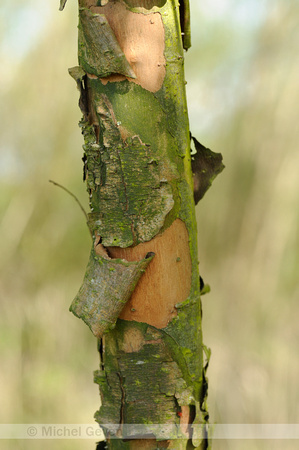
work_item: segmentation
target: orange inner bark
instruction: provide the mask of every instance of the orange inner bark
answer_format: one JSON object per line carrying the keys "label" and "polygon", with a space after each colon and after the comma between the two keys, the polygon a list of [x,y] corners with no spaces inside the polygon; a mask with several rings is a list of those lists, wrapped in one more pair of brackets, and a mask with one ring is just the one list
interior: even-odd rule
{"label": "orange inner bark", "polygon": [[134,247],[125,248],[113,247],[108,248],[109,255],[113,258],[121,258],[130,261],[142,260],[148,252],[154,252],[155,256],[143,275],[131,297],[121,313],[120,318],[127,320],[134,320],[140,322],[144,322],[159,328],[163,328],[178,314],[175,305],[184,301],[188,297],[191,286],[191,261],[188,238],[188,231],[183,221],[177,219],[173,223],[163,234],[157,236],[148,242],[142,243]]}
{"label": "orange inner bark", "polygon": [[[160,13],[141,14],[132,12],[127,9],[124,3],[120,2],[110,2],[106,5],[101,7],[91,7],[92,13],[104,14],[108,21],[110,26],[114,32],[119,44],[134,72],[137,78],[129,80],[140,85],[145,89],[152,92],[157,92],[162,86],[166,72],[164,52],[165,42],[164,27]],[[127,77],[113,75],[102,79],[103,83],[119,81]]]}

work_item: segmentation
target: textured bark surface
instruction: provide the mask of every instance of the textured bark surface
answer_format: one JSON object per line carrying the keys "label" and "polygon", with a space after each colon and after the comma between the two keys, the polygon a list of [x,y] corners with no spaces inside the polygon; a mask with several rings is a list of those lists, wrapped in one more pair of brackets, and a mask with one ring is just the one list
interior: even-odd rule
{"label": "textured bark surface", "polygon": [[[74,314],[83,319],[98,338],[101,360],[100,369],[95,372],[95,382],[99,384],[102,404],[95,417],[104,430],[109,449],[207,448],[208,443],[204,431],[200,433],[194,425],[206,424],[208,417],[206,406],[207,382],[205,377],[209,356],[202,342],[200,288],[198,269],[196,228],[190,148],[190,136],[185,93],[184,64],[184,50],[190,46],[189,1],[164,0],[79,0],[79,66],[69,70],[80,91],[80,107],[84,116],[80,124],[84,138],[84,172],[91,209],[88,222],[93,238],[93,247],[83,284],[71,307]],[[212,180],[223,168],[220,155],[210,165],[211,153],[200,152],[193,165],[194,177],[202,197]],[[207,353],[206,364],[203,355],[204,349]]]}
{"label": "textured bark surface", "polygon": [[[132,294],[141,276],[154,256],[154,253],[148,253],[145,258],[140,261],[129,262],[124,260],[115,259],[111,260],[108,256],[98,256],[93,248],[83,283],[69,310],[83,320],[88,325],[95,336],[101,338],[104,332],[114,328],[116,321],[128,300]],[[117,278],[117,283],[114,282]]]}

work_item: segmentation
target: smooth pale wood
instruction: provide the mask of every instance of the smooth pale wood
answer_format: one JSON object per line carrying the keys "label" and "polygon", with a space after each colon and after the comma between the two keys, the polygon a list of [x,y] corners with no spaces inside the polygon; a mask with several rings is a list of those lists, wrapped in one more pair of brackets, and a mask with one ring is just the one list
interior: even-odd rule
{"label": "smooth pale wood", "polygon": [[[99,7],[91,6],[92,13],[104,14],[117,39],[118,42],[137,78],[129,80],[152,92],[157,92],[162,86],[166,71],[166,63],[164,55],[165,42],[164,27],[160,13],[155,13],[145,14],[132,12],[126,8],[125,4],[121,2],[108,2],[105,6]],[[112,75],[101,80],[103,83],[119,81],[127,78],[120,75]],[[139,5],[142,6],[142,1]]]}
{"label": "smooth pale wood", "polygon": [[138,321],[147,323],[158,328],[164,328],[178,314],[175,305],[182,302],[187,299],[191,286],[191,261],[187,229],[183,221],[176,219],[170,227],[162,234],[157,236],[149,242],[142,243],[134,247],[125,248],[113,247],[108,247],[108,252],[111,258],[121,258],[130,261],[142,260],[148,252],[154,252],[155,256],[147,268],[144,274],[141,278],[130,299],[124,308],[120,316],[121,319]]}
{"label": "smooth pale wood", "polygon": [[191,430],[190,426],[191,422],[190,417],[190,407],[187,405],[182,405],[181,407],[181,411],[180,424],[181,432],[188,438],[190,438],[190,434]]}

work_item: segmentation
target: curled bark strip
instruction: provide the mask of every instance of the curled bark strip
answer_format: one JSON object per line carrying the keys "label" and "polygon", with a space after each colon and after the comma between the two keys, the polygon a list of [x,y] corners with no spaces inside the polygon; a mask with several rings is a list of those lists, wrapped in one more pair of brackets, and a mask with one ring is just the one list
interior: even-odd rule
{"label": "curled bark strip", "polygon": [[84,321],[89,327],[94,335],[98,338],[102,337],[103,333],[108,331],[113,328],[124,306],[130,297],[142,275],[154,256],[154,253],[148,253],[142,261],[129,262],[125,260],[117,259],[112,260],[96,254],[94,249],[92,249],[82,286],[70,307],[70,311],[76,316]]}
{"label": "curled bark strip", "polygon": [[76,82],[78,86],[78,88],[80,88],[80,84],[86,74],[86,72],[79,66],[74,66],[76,67],[69,68],[68,71],[70,75]]}
{"label": "curled bark strip", "polygon": [[76,67],[69,68],[68,71],[70,76],[76,81],[77,87],[80,93],[79,104],[79,106],[83,115],[84,119],[87,121],[89,117],[88,97],[88,93],[86,87],[86,72],[79,66],[74,66]]}
{"label": "curled bark strip", "polygon": [[[130,80],[140,85],[144,88],[152,92],[156,92],[160,90],[163,84],[166,73],[166,62],[164,53],[165,47],[165,31],[161,14],[154,10],[148,10],[144,8],[145,5],[153,7],[157,0],[148,2],[138,0],[134,2],[136,7],[133,11],[129,9],[132,5],[121,1],[114,2],[110,1],[104,6],[92,8],[93,12],[98,13],[105,16],[117,40],[119,45],[136,76],[134,80],[131,78]],[[115,77],[108,77],[107,80],[116,82]]]}
{"label": "curled bark strip", "polygon": [[115,73],[124,75],[130,78],[137,78],[119,45],[114,33],[109,24],[105,16],[100,14],[93,14],[90,10],[84,9],[80,9],[79,34],[79,47],[78,54],[80,66],[88,73],[101,77],[105,77]]}
{"label": "curled bark strip", "polygon": [[189,0],[182,0],[180,3],[180,20],[182,36],[183,47],[186,51],[187,50],[191,47],[191,38],[190,17],[190,7]]}

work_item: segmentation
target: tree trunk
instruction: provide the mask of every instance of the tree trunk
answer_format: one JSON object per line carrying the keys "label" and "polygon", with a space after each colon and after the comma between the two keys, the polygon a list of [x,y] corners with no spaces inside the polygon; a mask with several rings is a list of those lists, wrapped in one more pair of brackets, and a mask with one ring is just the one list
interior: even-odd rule
{"label": "tree trunk", "polygon": [[[81,91],[80,102],[83,118],[80,124],[84,138],[84,174],[90,199],[89,226],[93,241],[90,259],[82,286],[71,306],[71,312],[84,320],[98,339],[101,359],[100,369],[95,372],[95,382],[99,384],[102,404],[95,417],[103,429],[109,449],[206,448],[208,443],[204,425],[207,421],[206,398],[207,391],[201,327],[200,284],[198,270],[196,228],[190,149],[190,138],[185,91],[183,47],[188,48],[190,44],[188,1],[166,0],[79,0],[79,66],[69,70]],[[201,198],[213,178],[222,168],[221,157],[207,150],[195,140],[197,155],[194,165],[195,169],[196,199]]]}

